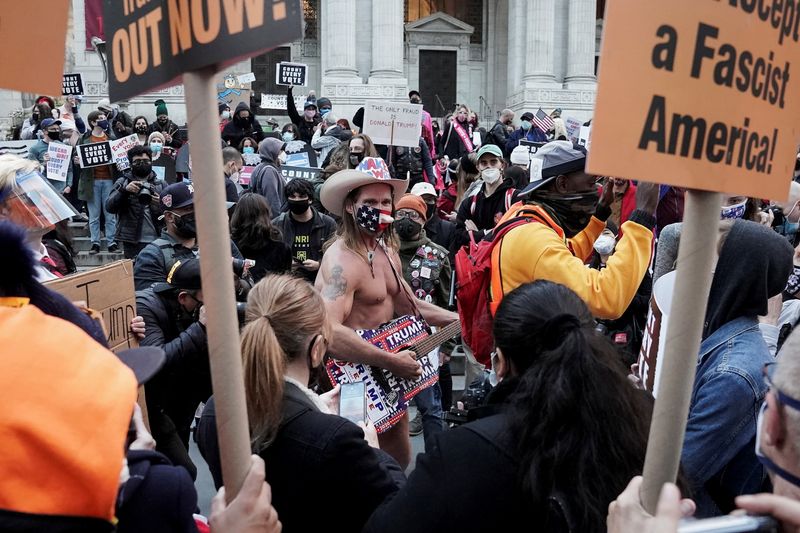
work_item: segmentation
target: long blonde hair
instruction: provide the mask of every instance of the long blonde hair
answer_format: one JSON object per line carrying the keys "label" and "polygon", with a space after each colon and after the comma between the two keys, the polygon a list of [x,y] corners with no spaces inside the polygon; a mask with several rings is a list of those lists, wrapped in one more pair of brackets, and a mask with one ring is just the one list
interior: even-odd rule
{"label": "long blonde hair", "polygon": [[284,376],[287,364],[296,359],[310,357],[309,350],[316,336],[330,337],[330,328],[322,298],[306,280],[287,275],[268,275],[256,284],[248,295],[246,310],[246,323],[241,334],[241,346],[248,416],[253,446],[257,451],[273,441],[282,418],[282,399],[284,387]]}

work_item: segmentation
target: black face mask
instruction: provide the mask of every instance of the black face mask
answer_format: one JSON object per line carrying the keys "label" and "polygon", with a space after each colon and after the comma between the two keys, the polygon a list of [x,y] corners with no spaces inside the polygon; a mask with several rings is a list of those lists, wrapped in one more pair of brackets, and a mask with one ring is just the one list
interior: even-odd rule
{"label": "black face mask", "polygon": [[352,166],[355,167],[360,163],[363,158],[363,154],[357,153],[351,153],[349,156],[349,161]]}
{"label": "black face mask", "polygon": [[169,120],[168,118],[158,118],[157,121],[159,125],[164,126],[168,124]]}
{"label": "black face mask", "polygon": [[55,132],[47,131],[46,134],[48,138],[54,141],[60,141],[62,137],[60,132]]}
{"label": "black face mask", "polygon": [[289,209],[293,214],[298,215],[305,213],[310,205],[310,202],[307,200],[289,200],[287,201]]}
{"label": "black face mask", "polygon": [[588,224],[596,209],[600,194],[595,190],[590,192],[561,194],[552,192],[533,192],[533,199],[551,210],[555,215],[567,238],[572,238],[583,230]]}
{"label": "black face mask", "polygon": [[426,203],[426,217],[428,221],[432,220],[433,215],[434,217],[436,207],[436,203],[435,202],[431,203]]}
{"label": "black face mask", "polygon": [[249,117],[245,118],[240,116],[235,116],[233,120],[236,125],[241,126],[245,126],[249,124]]}
{"label": "black face mask", "polygon": [[420,104],[421,102],[422,101],[418,98],[412,98],[410,101],[410,103],[415,104]]}
{"label": "black face mask", "polygon": [[140,177],[145,177],[149,176],[152,168],[151,162],[147,161],[137,161],[131,165],[133,175]]}
{"label": "black face mask", "polygon": [[137,126],[136,131],[143,134],[147,133],[148,129],[147,126],[145,126],[139,125],[141,126]]}
{"label": "black face mask", "polygon": [[186,239],[196,238],[196,233],[195,216],[193,212],[182,216],[176,214],[174,221],[176,234],[180,237]]}
{"label": "black face mask", "polygon": [[401,240],[406,241],[410,241],[419,233],[422,228],[421,224],[412,220],[409,218],[403,218],[394,222],[394,228]]}

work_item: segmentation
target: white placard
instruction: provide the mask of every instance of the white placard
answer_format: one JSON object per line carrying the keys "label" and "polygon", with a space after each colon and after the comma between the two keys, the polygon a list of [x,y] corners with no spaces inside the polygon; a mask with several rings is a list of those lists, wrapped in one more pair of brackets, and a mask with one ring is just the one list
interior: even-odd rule
{"label": "white placard", "polygon": [[[284,94],[266,94],[262,93],[260,107],[263,109],[276,109],[285,110],[287,101],[286,100],[287,96]],[[302,96],[294,95],[295,108],[302,113],[302,110],[306,100],[306,96]]]}
{"label": "white placard", "polygon": [[133,134],[113,141],[111,141],[111,147],[114,159],[118,169],[123,170],[130,168],[130,163],[127,156],[127,151],[131,149],[131,148],[139,143],[137,134]]}
{"label": "white placard", "polygon": [[529,170],[530,182],[539,180],[542,176],[543,160],[539,158],[531,158],[529,166]]}
{"label": "white placard", "polygon": [[237,79],[240,84],[251,83],[255,81],[256,79],[255,74],[252,72],[244,74],[238,76]]}
{"label": "white placard", "polygon": [[568,139],[573,142],[577,142],[579,138],[582,125],[581,121],[572,117],[565,117],[564,122]]}
{"label": "white placard", "polygon": [[52,141],[48,145],[48,149],[47,153],[48,157],[47,166],[47,178],[51,180],[65,182],[67,178],[71,161],[72,147],[68,144]]}
{"label": "white placard", "polygon": [[591,138],[591,126],[581,126],[579,135],[578,144],[584,146],[588,152],[590,150]]}
{"label": "white placard", "polygon": [[398,103],[380,103],[368,102],[365,107],[363,132],[371,137],[373,143],[379,145],[415,147],[419,146],[421,132],[422,104]]}

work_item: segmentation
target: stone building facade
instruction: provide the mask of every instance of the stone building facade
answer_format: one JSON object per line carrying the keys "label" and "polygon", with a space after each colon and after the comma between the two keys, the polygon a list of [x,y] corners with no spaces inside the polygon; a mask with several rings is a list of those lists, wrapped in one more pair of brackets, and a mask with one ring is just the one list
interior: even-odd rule
{"label": "stone building facade", "polygon": [[[274,117],[280,124],[286,121],[285,110],[260,107],[261,95],[285,95],[285,87],[275,85],[275,64],[280,61],[304,62],[309,68],[309,86],[295,88],[295,95],[302,98],[310,90],[332,99],[336,116],[348,118],[366,101],[407,101],[408,89],[419,89],[426,109],[435,117],[441,117],[463,102],[476,112],[483,124],[492,123],[501,109],[508,107],[518,112],[561,107],[565,116],[590,119],[595,99],[597,54],[599,50],[604,0],[303,0],[304,34],[301,39],[229,68],[226,73],[241,74],[253,72],[257,79],[252,85],[251,103],[257,115]],[[87,47],[87,4],[100,0],[72,0],[65,71],[83,73],[87,110],[108,94],[100,58]],[[161,97],[167,102],[172,120],[181,124],[185,119],[183,87],[179,85],[119,103],[133,116],[141,114],[154,119],[153,101]],[[8,130],[13,111],[28,110],[35,96],[0,90],[0,136]]]}

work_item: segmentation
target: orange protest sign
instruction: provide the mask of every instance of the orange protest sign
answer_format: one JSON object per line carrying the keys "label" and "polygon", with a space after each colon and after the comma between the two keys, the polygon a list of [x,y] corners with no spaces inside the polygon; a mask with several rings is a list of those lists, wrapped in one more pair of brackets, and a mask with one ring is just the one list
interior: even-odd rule
{"label": "orange protest sign", "polygon": [[[69,0],[28,0],[24,2],[4,2],[0,15],[0,40],[3,44],[0,48],[0,88],[40,94],[61,95],[64,63]],[[33,49],[46,52],[36,54],[34,60],[31,55]],[[42,15],[47,22],[40,23]]]}
{"label": "orange protest sign", "polygon": [[588,171],[594,174],[619,176],[698,189],[778,199],[786,199],[797,150],[800,101],[797,85],[800,54],[800,4],[795,0],[723,0],[698,2],[694,0],[608,0],[595,115],[592,125],[592,146],[588,161]]}

